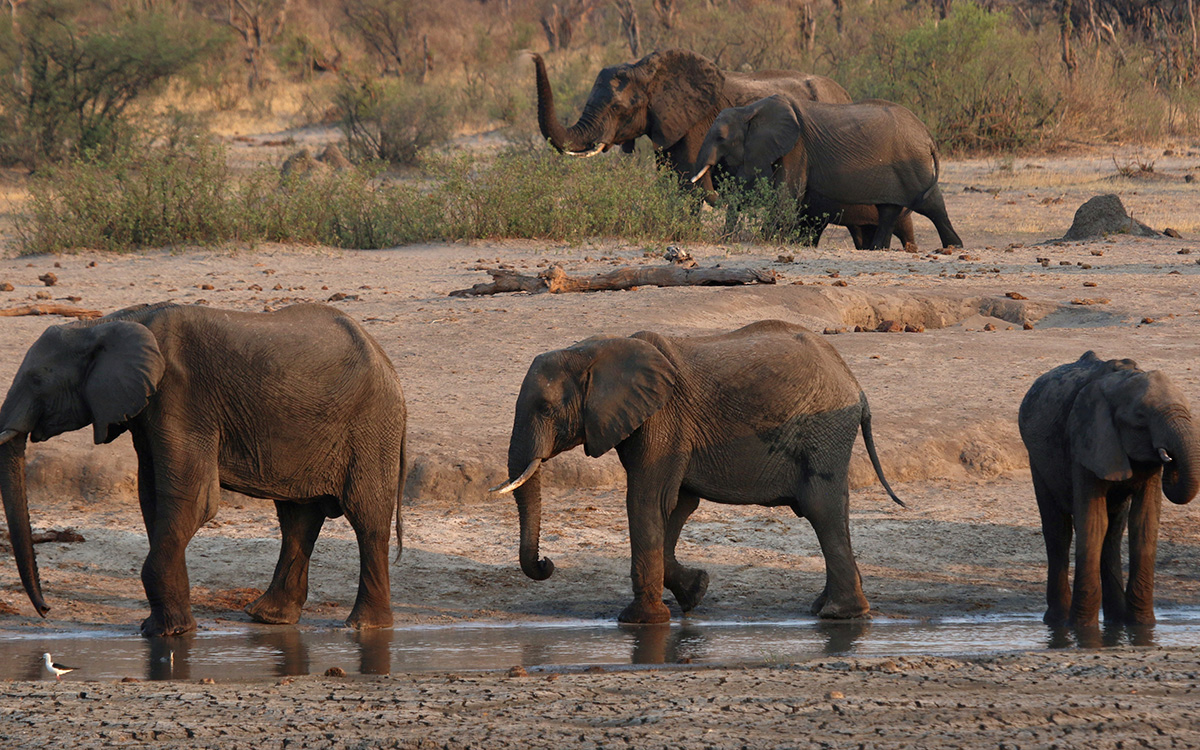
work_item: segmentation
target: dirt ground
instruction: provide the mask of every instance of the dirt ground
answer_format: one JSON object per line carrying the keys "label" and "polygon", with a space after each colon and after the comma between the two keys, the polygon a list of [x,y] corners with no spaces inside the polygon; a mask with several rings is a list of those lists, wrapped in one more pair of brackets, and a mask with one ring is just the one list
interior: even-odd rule
{"label": "dirt ground", "polygon": [[[1200,404],[1200,189],[1184,175],[1200,172],[1200,150],[1176,146],[1137,179],[1117,174],[1145,153],[1115,150],[1078,156],[943,161],[942,187],[965,249],[936,255],[931,223],[916,217],[920,253],[855,251],[843,229],[831,228],[819,248],[716,245],[687,247],[702,265],[771,268],[780,275],[776,285],[557,295],[446,296],[488,278],[486,269],[505,264],[531,273],[556,263],[572,274],[599,273],[620,265],[661,263],[661,246],[596,241],[578,246],[520,242],[421,245],[373,252],[268,246],[119,255],[95,254],[0,259],[0,308],[49,300],[108,312],[129,304],[165,300],[257,311],[303,300],[330,302],[362,321],[392,357],[407,394],[412,465],[405,503],[404,554],[391,570],[397,624],[614,618],[630,596],[621,470],[613,455],[590,461],[578,450],[550,462],[541,550],[557,564],[555,576],[540,584],[524,578],[516,563],[517,514],[510,499],[490,500],[483,490],[501,479],[516,392],[533,356],[598,333],[625,334],[646,329],[681,335],[727,330],[763,318],[782,318],[827,332],[869,396],[885,472],[909,508],[894,506],[875,481],[860,444],[852,470],[851,531],[874,617],[933,619],[969,613],[1040,613],[1046,561],[1016,418],[1018,402],[1037,375],[1090,349],[1164,371]],[[1195,710],[1200,650],[1149,645],[1096,651],[1072,649],[980,657],[828,658],[792,665],[539,674],[469,673],[346,679],[311,677],[256,683],[5,682],[0,689],[0,744],[25,747],[97,747],[121,744],[334,747],[964,747],[1188,747],[1200,745]],[[97,448],[85,430],[29,448],[34,529],[74,527],[87,541],[37,546],[49,618],[36,619],[11,562],[0,558],[0,631],[116,629],[133,633],[147,609],[137,572],[147,548],[133,488],[134,456],[127,437]],[[705,503],[682,532],[680,558],[708,569],[713,583],[695,618],[714,621],[803,618],[823,583],[823,562],[808,523],[780,509],[734,508]],[[279,547],[272,505],[232,494],[187,550],[194,605],[202,630],[249,623],[238,607],[268,582]],[[357,557],[350,527],[341,519],[327,523],[315,550],[309,600],[300,628],[335,628],[349,611],[357,578]],[[1156,581],[1159,608],[1200,606],[1200,518],[1195,507],[1164,507]],[[1093,195],[1113,192],[1139,220],[1183,236],[1061,243],[1076,208]],[[34,338],[60,317],[9,317],[0,322],[0,382],[8,383]],[[888,319],[925,327],[922,333],[854,333]],[[49,271],[59,279],[52,288],[37,279]]]}

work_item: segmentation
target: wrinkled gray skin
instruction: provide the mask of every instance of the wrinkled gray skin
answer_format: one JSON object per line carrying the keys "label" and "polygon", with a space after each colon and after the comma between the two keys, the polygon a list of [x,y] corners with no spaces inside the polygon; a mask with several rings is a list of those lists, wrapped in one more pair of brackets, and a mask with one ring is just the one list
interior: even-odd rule
{"label": "wrinkled gray skin", "polygon": [[[1057,367],[1038,378],[1023,399],[1019,414],[1020,433],[1029,453],[1033,481],[1048,555],[1047,608],[1043,621],[1051,625],[1095,626],[1102,605],[1106,622],[1144,624],[1156,622],[1153,607],[1155,557],[1162,495],[1179,505],[1190,502],[1200,490],[1200,426],[1193,420],[1184,394],[1160,371],[1143,372],[1130,359],[1102,361],[1090,350],[1077,361]],[[1124,587],[1120,543],[1128,524],[1130,557],[1128,585]],[[1069,576],[1071,540],[1074,533],[1076,550],[1073,592]]]}
{"label": "wrinkled gray skin", "polygon": [[[538,119],[541,132],[558,151],[578,156],[590,156],[617,146],[630,153],[638,137],[648,136],[667,164],[682,180],[692,176],[702,141],[718,112],[727,107],[745,105],[772,94],[784,94],[795,100],[850,103],[851,97],[835,80],[820,76],[785,70],[768,70],[755,73],[725,72],[706,58],[688,50],[670,49],[652,53],[636,62],[607,67],[600,71],[577,123],[568,127],[558,121],[553,96],[541,55],[533,54],[538,100]],[[911,219],[902,219],[896,231],[902,242],[913,242]],[[876,233],[873,217],[870,226],[851,227],[851,236]],[[709,198],[715,196],[711,175],[705,175],[700,184]],[[865,207],[856,207],[850,216],[857,218]]]}
{"label": "wrinkled gray skin", "polygon": [[907,208],[926,216],[935,224],[943,247],[963,245],[949,220],[938,184],[939,161],[935,144],[926,127],[907,109],[891,102],[873,100],[852,104],[829,104],[799,100],[776,95],[742,106],[723,109],[709,128],[696,159],[694,181],[704,178],[719,163],[744,182],[766,177],[793,198],[804,203],[811,193],[840,204],[870,204],[876,208],[879,222],[869,248],[886,248],[897,221]]}
{"label": "wrinkled gray skin", "polygon": [[96,444],[111,442],[128,429],[138,458],[138,493],[150,547],[141,575],[151,610],[140,631],[147,636],[173,635],[194,630],[184,549],[196,531],[217,514],[220,487],[275,501],[282,532],[282,548],[271,586],[245,610],[258,622],[295,623],[306,598],[310,554],[325,519],[345,514],[355,532],[361,556],[358,595],[347,623],[354,628],[391,625],[388,547],[393,513],[400,537],[399,499],[404,476],[405,403],[397,375],[383,350],[355,321],[331,307],[299,304],[266,315],[159,303],[128,308],[91,322],[49,327],[30,348],[0,409],[0,485],[17,565],[26,591],[39,614],[47,613],[30,538],[30,523],[24,483],[26,436],[37,442],[92,424]]}
{"label": "wrinkled gray skin", "polygon": [[535,358],[518,395],[508,457],[511,481],[500,493],[515,488],[521,526],[520,563],[527,576],[542,581],[554,571],[551,560],[539,559],[541,462],[582,443],[588,456],[597,457],[615,447],[627,474],[627,506],[632,554],[631,571],[634,600],[618,616],[623,623],[668,622],[671,614],[662,600],[664,583],[685,613],[700,604],[709,583],[706,571],[680,565],[674,552],[683,525],[702,497],[721,503],[788,507],[812,523],[826,562],[826,585],[810,609],[824,618],[854,618],[869,612],[852,550],[848,521],[848,465],[860,425],[877,475],[884,481],[875,450],[866,398],[840,356],[823,338],[802,327],[779,321],[762,321],[728,333],[682,339],[644,331],[627,338],[593,338]]}

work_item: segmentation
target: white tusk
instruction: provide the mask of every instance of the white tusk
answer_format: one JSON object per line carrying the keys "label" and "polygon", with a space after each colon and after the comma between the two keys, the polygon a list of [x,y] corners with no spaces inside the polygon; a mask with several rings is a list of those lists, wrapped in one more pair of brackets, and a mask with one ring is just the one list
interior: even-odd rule
{"label": "white tusk", "polygon": [[8,429],[0,433],[0,445],[3,445],[15,437],[21,434],[18,430]]}
{"label": "white tusk", "polygon": [[530,463],[523,473],[517,478],[509,482],[490,489],[489,492],[495,494],[506,494],[523,485],[538,469],[542,461],[540,458],[535,458]]}
{"label": "white tusk", "polygon": [[593,148],[587,151],[567,151],[567,153],[573,156],[583,158],[594,156],[604,150],[605,146],[604,142],[598,142]]}
{"label": "white tusk", "polygon": [[703,178],[705,174],[709,171],[710,165],[705,165],[703,169],[692,178],[690,182],[694,184]]}
{"label": "white tusk", "polygon": [[1173,462],[1173,459],[1169,453],[1163,448],[1159,448],[1158,451],[1159,456],[1163,464],[1165,464]]}

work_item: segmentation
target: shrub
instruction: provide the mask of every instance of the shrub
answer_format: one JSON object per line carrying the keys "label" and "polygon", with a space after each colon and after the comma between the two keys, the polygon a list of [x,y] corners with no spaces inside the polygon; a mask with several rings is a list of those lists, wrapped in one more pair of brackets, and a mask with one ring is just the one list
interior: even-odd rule
{"label": "shrub", "polygon": [[335,98],[342,129],[348,146],[350,158],[356,161],[380,160],[396,164],[415,165],[422,150],[447,143],[450,137],[452,102],[443,88],[415,84],[398,79],[368,79],[356,84],[347,82],[338,91]]}

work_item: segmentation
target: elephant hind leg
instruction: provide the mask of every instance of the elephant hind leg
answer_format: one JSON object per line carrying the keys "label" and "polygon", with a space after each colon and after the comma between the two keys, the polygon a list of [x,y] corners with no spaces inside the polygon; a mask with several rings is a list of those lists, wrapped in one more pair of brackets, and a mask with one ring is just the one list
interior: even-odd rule
{"label": "elephant hind leg", "polygon": [[358,629],[382,627],[390,627],[392,623],[388,549],[394,512],[399,512],[396,499],[398,477],[393,475],[380,483],[381,487],[351,487],[343,504],[343,510],[356,535],[360,561],[359,585],[354,606],[346,621],[346,626]]}
{"label": "elephant hind leg", "polygon": [[867,616],[870,608],[862,589],[861,577],[852,551],[848,515],[848,477],[843,469],[838,476],[823,479],[814,474],[804,481],[793,510],[797,515],[808,519],[817,536],[825,562],[826,582],[823,590],[814,601],[811,608],[812,613],[826,619],[847,619]]}
{"label": "elephant hind leg", "polygon": [[667,519],[664,531],[664,582],[666,587],[671,590],[683,612],[689,612],[699,605],[705,596],[709,581],[708,572],[698,568],[688,568],[680,564],[676,558],[675,550],[678,539],[685,522],[698,506],[699,497],[681,490],[676,506]]}
{"label": "elephant hind leg", "polygon": [[893,231],[894,236],[900,240],[901,244],[901,249],[913,252],[917,251],[917,247],[912,219],[912,212],[907,210],[902,212],[895,225]]}
{"label": "elephant hind leg", "polygon": [[869,249],[873,250],[886,249],[890,246],[890,242],[895,226],[901,215],[903,210],[901,206],[889,204],[878,204],[877,208],[879,219]]}
{"label": "elephant hind leg", "polygon": [[940,189],[936,184],[927,193],[919,205],[913,206],[913,210],[929,218],[934,224],[943,247],[962,247],[963,243],[951,224]]}
{"label": "elephant hind leg", "polygon": [[255,601],[245,607],[244,611],[255,621],[273,624],[293,624],[297,622],[308,593],[308,576],[311,554],[326,517],[322,502],[301,503],[276,500],[275,505],[281,529],[282,540],[280,554],[271,583],[265,593]]}

